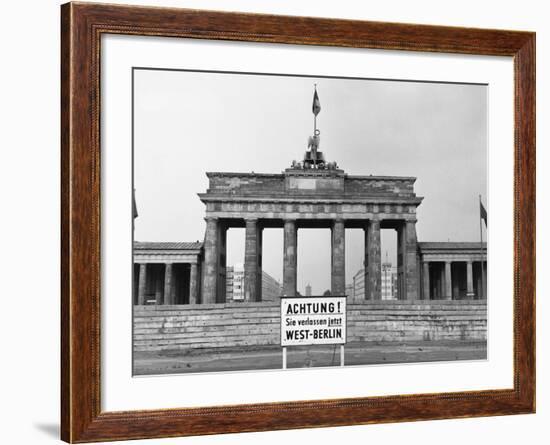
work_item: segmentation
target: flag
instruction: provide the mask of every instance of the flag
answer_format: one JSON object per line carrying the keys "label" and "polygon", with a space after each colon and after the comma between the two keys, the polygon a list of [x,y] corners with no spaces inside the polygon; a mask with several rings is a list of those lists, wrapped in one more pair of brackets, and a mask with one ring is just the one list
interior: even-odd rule
{"label": "flag", "polygon": [[132,196],[133,200],[132,204],[133,218],[134,218],[138,217],[138,213],[137,208],[135,197],[135,190],[134,188]]}
{"label": "flag", "polygon": [[321,110],[321,107],[319,99],[316,88],[315,90],[313,99],[312,110],[313,113],[316,117]]}
{"label": "flag", "polygon": [[480,202],[480,219],[481,217],[484,221],[486,226],[487,226],[487,212],[481,201]]}

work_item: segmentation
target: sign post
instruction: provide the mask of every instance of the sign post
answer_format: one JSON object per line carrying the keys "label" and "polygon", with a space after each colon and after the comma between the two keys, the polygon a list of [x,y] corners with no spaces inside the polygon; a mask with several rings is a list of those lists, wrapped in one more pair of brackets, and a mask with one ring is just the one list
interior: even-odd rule
{"label": "sign post", "polygon": [[346,296],[283,297],[281,299],[281,345],[283,349],[283,369],[287,369],[287,347],[292,346],[319,345],[340,345],[340,365],[344,367],[344,357],[345,353],[344,346],[346,342]]}

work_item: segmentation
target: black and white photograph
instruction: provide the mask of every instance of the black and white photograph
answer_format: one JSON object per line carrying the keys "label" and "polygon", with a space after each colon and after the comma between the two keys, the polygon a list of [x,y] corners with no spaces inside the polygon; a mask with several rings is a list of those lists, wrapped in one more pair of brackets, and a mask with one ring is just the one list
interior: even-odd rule
{"label": "black and white photograph", "polygon": [[133,221],[133,376],[381,365],[487,359],[487,93],[487,84],[437,82],[424,79],[403,80],[261,73],[181,70],[135,66],[132,72],[133,200],[128,218]]}

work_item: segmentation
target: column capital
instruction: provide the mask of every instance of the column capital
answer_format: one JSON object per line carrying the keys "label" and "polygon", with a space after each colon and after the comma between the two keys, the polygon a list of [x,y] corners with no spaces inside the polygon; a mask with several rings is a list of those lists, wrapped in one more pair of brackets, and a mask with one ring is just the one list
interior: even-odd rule
{"label": "column capital", "polygon": [[336,219],[334,219],[332,223],[332,231],[336,230],[337,231],[339,232],[345,230],[345,223],[344,219],[340,218]]}
{"label": "column capital", "polygon": [[204,217],[204,219],[206,222],[217,222],[219,218],[214,216],[208,216]]}
{"label": "column capital", "polygon": [[246,227],[251,229],[255,229],[258,227],[258,223],[259,219],[257,218],[245,218],[245,225]]}
{"label": "column capital", "polygon": [[257,217],[252,217],[248,216],[244,218],[245,222],[256,222],[260,219]]}

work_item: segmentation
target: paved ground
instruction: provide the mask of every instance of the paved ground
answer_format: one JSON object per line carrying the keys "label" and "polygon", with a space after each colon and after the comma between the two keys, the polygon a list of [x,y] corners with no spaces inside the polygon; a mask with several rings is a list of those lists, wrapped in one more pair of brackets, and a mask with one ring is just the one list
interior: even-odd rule
{"label": "paved ground", "polygon": [[[171,374],[222,371],[255,370],[262,369],[282,369],[282,351],[280,347],[268,347],[254,347],[206,349],[198,349],[182,351],[138,352],[134,353],[134,375]],[[345,348],[345,365],[354,365],[465,360],[474,360],[487,359],[486,342],[471,342],[458,341],[454,342],[421,342],[404,344],[392,342],[384,343],[348,343]],[[287,368],[294,368],[332,366],[340,366],[340,346],[312,346],[310,347],[295,347],[287,349]]]}

